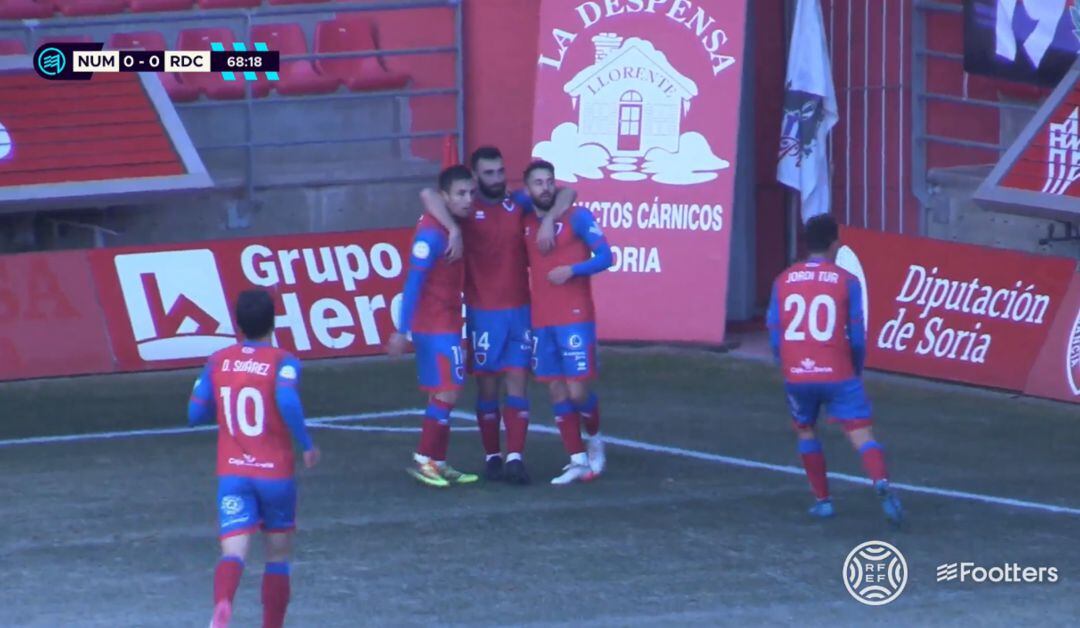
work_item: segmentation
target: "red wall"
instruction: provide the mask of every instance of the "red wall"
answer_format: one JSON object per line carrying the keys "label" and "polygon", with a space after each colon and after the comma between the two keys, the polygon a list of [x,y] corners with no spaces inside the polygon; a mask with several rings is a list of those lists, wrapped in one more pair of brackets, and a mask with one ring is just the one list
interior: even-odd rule
{"label": "red wall", "polygon": [[776,177],[787,51],[785,39],[784,0],[753,0],[750,5],[754,18],[755,57],[752,61],[754,76],[754,97],[756,164],[756,241],[757,305],[766,308],[770,295],[772,280],[786,265],[786,188],[777,182]]}
{"label": "red wall", "polygon": [[538,48],[540,0],[501,0],[497,2],[474,2],[464,3],[464,16],[466,99],[466,155],[478,146],[490,144],[500,147],[505,156],[511,184],[520,182],[520,174],[530,158],[535,71]]}

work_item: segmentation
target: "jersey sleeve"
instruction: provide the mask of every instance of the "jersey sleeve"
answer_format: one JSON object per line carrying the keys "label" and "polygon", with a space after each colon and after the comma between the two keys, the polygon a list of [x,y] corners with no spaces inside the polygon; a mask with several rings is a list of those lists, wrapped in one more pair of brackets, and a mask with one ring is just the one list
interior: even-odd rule
{"label": "jersey sleeve", "polygon": [[511,200],[521,207],[526,214],[531,213],[535,210],[533,204],[531,197],[525,189],[518,189],[510,193]]}
{"label": "jersey sleeve", "polygon": [[445,252],[447,244],[446,235],[435,229],[419,229],[413,241],[409,270],[405,284],[400,319],[399,331],[404,334],[410,333],[418,304],[422,288],[428,272]]}
{"label": "jersey sleeve", "polygon": [[767,311],[766,320],[769,333],[769,337],[770,345],[774,359],[779,363],[780,357],[780,315],[779,292],[778,283],[774,282],[771,292],[770,302]]}
{"label": "jersey sleeve", "polygon": [[289,355],[281,360],[277,372],[275,386],[275,399],[281,416],[296,442],[307,452],[313,447],[313,443],[306,429],[305,419],[298,390],[301,366],[299,361],[296,357]]}
{"label": "jersey sleeve", "polygon": [[188,404],[188,425],[194,427],[199,425],[212,423],[216,417],[216,410],[214,402],[214,394],[211,376],[211,363],[208,362],[196,380]]}
{"label": "jersey sleeve", "polygon": [[592,257],[588,260],[579,263],[572,266],[574,276],[590,276],[608,269],[613,261],[613,254],[611,248],[598,224],[590,211],[581,207],[574,209],[570,217],[571,226],[575,234],[588,245],[592,253]]}
{"label": "jersey sleeve", "polygon": [[866,332],[863,311],[861,283],[855,277],[849,277],[847,281],[848,303],[848,316],[847,327],[852,356],[852,362],[856,375],[861,374],[865,362],[866,350]]}

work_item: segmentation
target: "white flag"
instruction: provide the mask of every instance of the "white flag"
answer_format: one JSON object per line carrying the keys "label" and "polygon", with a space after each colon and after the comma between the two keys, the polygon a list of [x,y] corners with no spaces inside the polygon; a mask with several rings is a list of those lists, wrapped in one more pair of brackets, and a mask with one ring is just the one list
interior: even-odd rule
{"label": "white flag", "polygon": [[777,179],[782,183],[801,192],[802,221],[806,222],[810,217],[830,212],[830,187],[827,153],[827,135],[839,119],[821,8],[818,0],[798,0],[788,62]]}

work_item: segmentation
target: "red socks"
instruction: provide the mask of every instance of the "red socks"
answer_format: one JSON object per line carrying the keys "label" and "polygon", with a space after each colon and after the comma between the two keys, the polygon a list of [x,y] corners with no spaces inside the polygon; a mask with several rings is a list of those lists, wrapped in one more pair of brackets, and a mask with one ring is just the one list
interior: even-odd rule
{"label": "red socks", "polygon": [[438,423],[438,439],[435,454],[431,457],[437,462],[444,462],[447,460],[450,435],[450,427],[449,423]]}
{"label": "red socks", "polygon": [[591,436],[595,436],[600,431],[600,411],[597,396],[591,392],[586,401],[580,405],[575,404],[575,409],[581,417],[587,433]]}
{"label": "red socks", "polygon": [[507,442],[508,454],[516,454],[521,457],[524,451],[529,421],[529,405],[527,399],[509,395],[506,399],[503,417],[507,433]]}
{"label": "red socks", "polygon": [[580,433],[580,418],[569,400],[554,404],[555,419],[567,453],[571,455],[584,453],[586,449]]}
{"label": "red socks", "polygon": [[821,500],[829,498],[828,482],[826,472],[826,463],[820,441],[816,439],[799,439],[798,447],[805,471],[812,490],[817,499]]}
{"label": "red socks", "polygon": [[263,623],[263,628],[283,628],[284,621],[291,593],[289,569],[289,564],[284,562],[277,563],[267,563],[262,583]]}
{"label": "red socks", "polygon": [[482,443],[487,456],[501,454],[500,429],[500,418],[498,400],[477,400],[476,416],[481,435]]}
{"label": "red socks", "polygon": [[[263,628],[282,628],[291,594],[289,567],[287,562],[266,563],[262,582]],[[234,556],[225,556],[220,559],[215,569],[214,578],[214,605],[223,600],[233,601],[244,569],[244,560]]]}
{"label": "red socks", "polygon": [[871,440],[862,445],[859,450],[864,468],[871,480],[876,483],[881,480],[887,479],[888,475],[882,447],[875,441]]}
{"label": "red socks", "polygon": [[829,493],[825,458],[822,452],[807,454],[802,454],[801,458],[813,493],[820,500],[829,498]]}
{"label": "red socks", "polygon": [[421,433],[420,443],[417,453],[437,461],[445,461],[449,438],[449,422],[452,405],[448,404],[432,397],[426,410]]}
{"label": "red socks", "polygon": [[440,427],[438,421],[425,416],[423,421],[420,442],[417,453],[423,456],[434,459],[438,451],[440,432]]}
{"label": "red socks", "polygon": [[215,566],[213,585],[213,600],[215,605],[222,600],[232,601],[239,585],[244,568],[244,561],[237,556],[223,556]]}

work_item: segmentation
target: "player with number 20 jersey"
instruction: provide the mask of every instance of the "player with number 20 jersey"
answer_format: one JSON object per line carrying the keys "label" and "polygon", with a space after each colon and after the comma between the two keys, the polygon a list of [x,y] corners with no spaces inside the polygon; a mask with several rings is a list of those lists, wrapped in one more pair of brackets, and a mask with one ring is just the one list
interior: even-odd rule
{"label": "player with number 20 jersey", "polygon": [[831,517],[835,511],[828,489],[824,454],[816,433],[816,421],[823,405],[832,420],[839,423],[862,458],[864,467],[872,480],[886,516],[892,523],[900,523],[902,516],[901,504],[889,484],[883,449],[875,439],[872,430],[871,408],[860,379],[865,357],[865,330],[861,287],[857,279],[834,262],[839,245],[839,227],[830,215],[821,215],[808,220],[805,228],[809,258],[786,269],[775,281],[768,313],[771,347],[783,370],[785,389],[798,439],[798,449],[812,489],[818,501],[809,511],[815,517]]}

